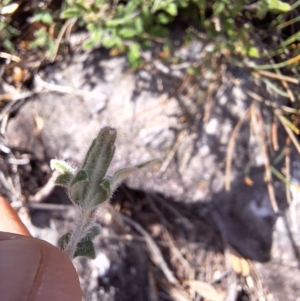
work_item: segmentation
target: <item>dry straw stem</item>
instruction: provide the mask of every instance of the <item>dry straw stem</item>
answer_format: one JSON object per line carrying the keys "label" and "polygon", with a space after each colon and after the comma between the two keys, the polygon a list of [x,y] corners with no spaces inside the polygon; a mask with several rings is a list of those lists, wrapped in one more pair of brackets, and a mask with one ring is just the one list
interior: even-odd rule
{"label": "dry straw stem", "polygon": [[276,68],[275,71],[277,73],[268,72],[270,71],[260,70],[258,71],[260,74],[271,78],[278,79],[281,83],[284,88],[285,88],[287,95],[292,102],[296,101],[295,100],[295,98],[293,94],[288,85],[288,82],[295,83],[293,84],[298,84],[299,82],[298,80],[291,77],[285,76],[283,76],[280,72],[280,70]]}
{"label": "dry straw stem", "polygon": [[247,89],[245,89],[246,93],[252,98],[255,100],[265,104],[266,105],[273,108],[274,109],[280,110],[287,113],[294,114],[299,114],[299,110],[289,107],[281,105],[279,105],[269,100],[265,99],[257,94]]}
{"label": "dry straw stem", "polygon": [[248,119],[250,115],[250,111],[251,107],[249,107],[246,111],[243,117],[239,120],[231,134],[228,145],[227,150],[226,162],[225,171],[225,187],[226,191],[229,191],[230,189],[230,179],[231,169],[232,159],[234,151],[235,141],[238,133],[241,127],[246,120],[247,119]]}
{"label": "dry straw stem", "polygon": [[172,253],[173,260],[177,258],[185,268],[186,271],[190,271],[191,267],[189,263],[183,256],[176,246],[174,241],[171,237],[171,235],[167,229],[167,224],[169,228],[172,228],[171,224],[170,224],[155,204],[150,195],[147,194],[146,197],[148,203],[151,208],[157,215],[161,221],[162,224],[164,225],[163,230],[164,239],[168,242],[168,245]]}
{"label": "dry straw stem", "polygon": [[263,70],[258,70],[257,72],[261,75],[272,78],[282,81],[289,82],[295,84],[299,84],[299,80],[295,78],[287,76],[280,74],[278,74],[271,72]]}
{"label": "dry straw stem", "polygon": [[288,204],[291,204],[291,197],[290,184],[289,184],[291,180],[290,165],[290,148],[291,140],[288,136],[287,138],[286,144],[285,159],[285,174],[287,181],[287,183],[285,183],[286,192],[286,196],[287,198]]}
{"label": "dry straw stem", "polygon": [[300,154],[300,146],[292,130],[289,125],[285,122],[283,120],[281,112],[278,110],[276,110],[275,112],[275,116],[276,115],[283,126],[285,130],[290,138],[299,154]]}
{"label": "dry straw stem", "polygon": [[279,150],[278,137],[278,128],[276,120],[273,120],[271,130],[271,137],[272,145],[274,150],[277,151]]}
{"label": "dry straw stem", "polygon": [[154,263],[164,274],[167,280],[173,285],[178,283],[178,282],[173,273],[169,268],[166,263],[160,250],[152,238],[145,229],[144,229],[137,223],[128,217],[118,213],[115,211],[111,211],[112,214],[117,216],[122,220],[124,221],[132,227],[144,237],[149,250],[151,255],[151,258]]}
{"label": "dry straw stem", "polygon": [[255,104],[253,107],[253,114],[255,115],[253,119],[252,118],[253,122],[255,117],[257,124],[255,121],[254,125],[254,129],[256,129],[255,125],[256,123],[259,127],[257,134],[260,136],[262,148],[262,153],[264,157],[265,173],[265,180],[267,184],[269,194],[271,202],[272,207],[275,212],[278,212],[278,207],[277,202],[275,196],[274,188],[272,184],[272,177],[270,169],[270,162],[268,154],[266,142],[264,132],[264,128],[263,119],[261,113]]}

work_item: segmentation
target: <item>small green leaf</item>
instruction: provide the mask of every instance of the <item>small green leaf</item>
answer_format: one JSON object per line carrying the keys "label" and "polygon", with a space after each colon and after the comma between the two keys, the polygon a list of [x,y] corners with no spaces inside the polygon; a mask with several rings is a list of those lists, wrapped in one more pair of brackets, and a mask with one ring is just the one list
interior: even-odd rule
{"label": "small green leaf", "polygon": [[70,189],[70,199],[77,205],[81,207],[84,207],[85,205],[84,201],[88,192],[90,185],[89,181],[81,181],[72,185]]}
{"label": "small green leaf", "polygon": [[108,191],[107,187],[105,188],[101,186],[99,186],[93,194],[93,196],[91,200],[89,200],[88,204],[86,204],[84,205],[88,208],[92,208],[101,204],[108,200],[111,196],[110,188]]}
{"label": "small green leaf", "polygon": [[58,241],[58,245],[61,250],[64,250],[67,245],[68,244],[70,239],[71,231],[70,231],[66,233],[60,237]]}
{"label": "small green leaf", "polygon": [[149,32],[152,36],[157,37],[163,37],[167,35],[168,34],[168,30],[165,28],[161,26],[154,26],[150,28]]}
{"label": "small green leaf", "polygon": [[41,19],[41,23],[42,22],[47,25],[51,25],[53,23],[53,19],[50,13],[47,12],[43,14]]}
{"label": "small green leaf", "polygon": [[267,0],[267,3],[269,11],[275,13],[285,13],[291,11],[291,6],[287,3],[277,0]]}
{"label": "small green leaf", "polygon": [[141,49],[139,44],[135,43],[129,47],[127,55],[129,62],[132,68],[134,68],[138,67],[141,62],[141,52],[140,54]]}
{"label": "small green leaf", "polygon": [[167,24],[171,22],[172,20],[173,22],[173,17],[162,12],[158,14],[157,17],[158,22],[160,22],[162,24]]}
{"label": "small green leaf", "polygon": [[14,52],[15,49],[13,44],[9,39],[5,39],[3,42],[3,45],[8,51],[13,52]]}
{"label": "small green leaf", "polygon": [[79,13],[78,9],[74,8],[68,8],[70,9],[66,9],[65,11],[61,13],[60,17],[63,19],[67,19],[77,17],[81,16],[80,15],[80,11]]}
{"label": "small green leaf", "polygon": [[71,187],[72,186],[78,182],[83,181],[84,181],[88,180],[88,176],[86,172],[86,171],[81,169],[81,170],[78,171],[75,176],[71,183]]}
{"label": "small green leaf", "polygon": [[75,170],[68,162],[61,160],[56,159],[52,159],[50,162],[50,166],[51,170],[57,170],[61,173],[68,173],[75,174]]}
{"label": "small green leaf", "polygon": [[115,172],[115,173],[111,179],[111,188],[112,192],[116,190],[117,188],[121,183],[126,178],[130,175],[137,171],[138,169],[137,167],[133,167],[131,168],[124,168]]}
{"label": "small green leaf", "polygon": [[96,257],[94,245],[91,239],[87,238],[83,238],[77,245],[76,250],[74,254],[74,258],[81,256],[87,257],[93,259]]}
{"label": "small green leaf", "polygon": [[260,57],[259,52],[259,50],[255,47],[253,46],[248,49],[248,53],[250,57],[258,58]]}
{"label": "small green leaf", "polygon": [[94,238],[98,235],[99,235],[100,231],[100,230],[99,226],[94,226],[88,231],[88,235],[87,233],[86,237],[92,240]]}
{"label": "small green leaf", "polygon": [[124,11],[126,15],[133,13],[138,7],[139,3],[136,1],[128,1],[127,5],[125,7],[125,11]]}
{"label": "small green leaf", "polygon": [[107,36],[103,38],[102,41],[102,45],[106,48],[113,48],[111,47],[115,46],[115,40],[110,37]]}
{"label": "small green leaf", "polygon": [[134,22],[135,28],[137,33],[142,33],[144,29],[143,26],[143,22],[141,17],[139,17],[135,19]]}
{"label": "small green leaf", "polygon": [[77,10],[80,11],[88,13],[89,11],[84,5],[78,2],[74,1],[72,3]]}
{"label": "small green leaf", "polygon": [[[73,258],[80,256],[84,256],[93,259],[95,258],[95,250],[94,245],[91,239],[96,236],[99,232],[99,228],[95,229],[98,227],[93,227],[87,236],[80,240],[81,241],[77,244],[75,252]],[[71,234],[71,230],[61,237],[58,241],[58,245],[62,251],[63,250],[64,250],[69,242]]]}
{"label": "small green leaf", "polygon": [[105,178],[100,185],[100,186],[106,190],[106,191],[110,193],[111,179],[109,178]]}
{"label": "small green leaf", "polygon": [[67,187],[68,187],[68,186],[71,181],[73,177],[73,174],[66,172],[66,173],[59,175],[55,180],[55,184],[60,185]]}
{"label": "small green leaf", "polygon": [[104,127],[99,133],[92,143],[92,144],[88,151],[83,164],[82,167],[86,172],[90,180],[95,183],[96,182],[100,183],[103,179],[110,164],[115,150],[115,145],[114,145],[116,138],[116,130],[110,127]]}
{"label": "small green leaf", "polygon": [[118,33],[119,33],[119,34],[121,37],[126,39],[131,38],[135,36],[136,36],[137,32],[134,28],[128,28],[124,27],[126,28],[121,28]]}
{"label": "small green leaf", "polygon": [[187,73],[190,75],[196,75],[198,71],[198,69],[192,66],[189,66],[187,69]]}
{"label": "small green leaf", "polygon": [[99,44],[103,35],[103,32],[101,28],[99,27],[94,27],[92,31],[91,32],[91,38],[94,42],[95,44]]}
{"label": "small green leaf", "polygon": [[177,16],[178,12],[177,9],[177,5],[175,3],[172,3],[168,4],[168,5],[165,10],[169,15],[173,16]]}
{"label": "small green leaf", "polygon": [[83,46],[83,50],[90,50],[94,48],[95,47],[95,43],[93,39],[90,38],[88,39],[84,42],[82,48]]}
{"label": "small green leaf", "polygon": [[224,11],[225,7],[225,3],[224,3],[221,1],[216,1],[213,5],[213,10],[215,15],[219,15]]}

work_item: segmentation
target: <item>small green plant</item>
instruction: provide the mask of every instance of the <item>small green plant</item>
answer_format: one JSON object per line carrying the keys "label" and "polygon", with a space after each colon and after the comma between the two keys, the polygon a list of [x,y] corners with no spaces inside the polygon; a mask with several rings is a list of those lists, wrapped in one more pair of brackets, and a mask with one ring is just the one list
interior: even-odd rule
{"label": "small green plant", "polygon": [[52,57],[55,47],[55,43],[53,37],[50,36],[47,30],[47,26],[50,26],[54,24],[54,21],[52,16],[49,11],[42,11],[41,9],[37,9],[34,13],[33,20],[33,22],[39,22],[43,24],[44,26],[34,32],[34,35],[35,39],[30,43],[29,48],[30,49],[35,49],[39,48],[47,50],[45,54],[47,58],[48,58]]}
{"label": "small green plant", "polygon": [[18,6],[10,0],[4,0],[2,4],[2,8],[0,5],[0,42],[5,49],[11,52],[12,52],[16,49],[15,48],[12,41],[15,37],[19,36],[21,32],[14,26],[11,23],[12,17],[11,17],[13,13],[14,13]]}
{"label": "small green plant", "polygon": [[91,35],[82,46],[87,50],[100,46],[121,49],[127,53],[128,59],[132,67],[138,67],[141,62],[141,48],[157,37],[165,37],[168,30],[167,25],[173,22],[177,17],[187,22],[192,26],[205,28],[210,39],[217,43],[216,51],[226,48],[241,55],[259,57],[259,52],[250,38],[250,33],[254,30],[251,22],[252,18],[264,18],[268,11],[279,14],[291,11],[291,6],[279,0],[258,0],[253,6],[246,0],[216,0],[212,1],[198,0],[146,0],[114,1],[100,0],[92,2],[81,0],[68,0],[60,17],[65,18],[76,18],[79,25],[86,27]]}
{"label": "small green plant", "polygon": [[99,205],[110,199],[113,193],[121,182],[130,174],[152,162],[150,161],[135,167],[121,169],[115,172],[113,176],[107,176],[106,173],[115,152],[115,141],[117,133],[115,129],[108,127],[101,129],[98,135],[93,141],[86,155],[80,168],[76,170],[71,165],[64,161],[60,160],[51,160],[51,168],[59,171],[60,175],[56,178],[55,183],[62,186],[66,187],[69,196],[72,201],[78,210],[78,215],[73,229],[64,235],[59,240],[59,245],[61,249],[67,253],[70,259],[72,259],[77,256],[95,257],[95,252],[92,240],[100,231],[95,224],[95,214]]}

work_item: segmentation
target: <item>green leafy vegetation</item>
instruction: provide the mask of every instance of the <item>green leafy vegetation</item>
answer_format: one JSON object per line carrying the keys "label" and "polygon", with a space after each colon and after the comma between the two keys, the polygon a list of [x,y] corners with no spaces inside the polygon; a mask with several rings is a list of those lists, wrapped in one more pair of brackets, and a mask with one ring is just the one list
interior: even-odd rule
{"label": "green leafy vegetation", "polygon": [[[48,5],[42,3],[37,7],[29,4],[25,5],[11,0],[5,0],[1,9],[0,30],[0,38],[3,48],[13,53],[15,49],[15,38],[21,35],[18,17],[21,11],[26,9],[31,23],[38,23],[44,25],[35,30],[34,36],[29,45],[29,49],[44,49],[48,58],[55,57],[55,40],[59,32],[63,35],[62,29],[67,21],[72,20],[72,31],[83,27],[89,34],[82,46],[84,50],[90,50],[101,46],[110,49],[114,49],[116,53],[126,53],[130,64],[134,69],[142,64],[141,50],[150,46],[159,38],[164,38],[164,46],[168,45],[168,33],[172,24],[183,23],[187,30],[187,42],[190,28],[204,32],[209,40],[215,42],[214,52],[225,52],[236,55],[256,58],[262,55],[260,43],[266,35],[274,33],[274,27],[278,33],[284,28],[286,20],[285,15],[296,9],[300,5],[299,1],[291,5],[281,0],[259,0],[255,2],[247,0],[234,1],[230,0],[133,0],[121,1],[99,0],[95,1],[75,0],[65,0],[60,7],[54,0]],[[277,52],[299,40],[299,32],[296,32],[287,38],[283,36]],[[288,22],[299,22],[295,17]],[[60,36],[57,43],[62,42]]]}

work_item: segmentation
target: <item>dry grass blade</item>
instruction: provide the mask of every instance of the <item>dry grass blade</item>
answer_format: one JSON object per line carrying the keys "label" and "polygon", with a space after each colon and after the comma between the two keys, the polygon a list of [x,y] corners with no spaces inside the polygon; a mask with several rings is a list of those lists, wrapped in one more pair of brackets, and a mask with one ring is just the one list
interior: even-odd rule
{"label": "dry grass blade", "polygon": [[166,170],[171,161],[175,155],[179,147],[182,142],[182,141],[186,136],[189,133],[185,130],[181,132],[180,132],[173,147],[169,153],[167,157],[161,166],[160,171],[160,172],[164,173]]}
{"label": "dry grass blade", "polygon": [[271,137],[272,145],[274,150],[277,151],[279,150],[278,137],[278,133],[277,131],[278,129],[276,120],[275,119],[272,123],[271,132]]}
{"label": "dry grass blade", "polygon": [[258,108],[255,106],[253,107],[256,119],[256,123],[259,128],[253,127],[257,129],[257,134],[260,138],[262,147],[262,153],[264,157],[265,173],[265,178],[266,182],[272,207],[275,212],[278,212],[278,207],[277,202],[275,196],[274,188],[272,184],[272,178],[270,166],[270,162],[266,144],[265,140],[263,119],[261,113]]}
{"label": "dry grass blade", "polygon": [[175,245],[175,243],[167,229],[167,227],[172,228],[171,224],[168,221],[160,211],[154,203],[150,195],[147,195],[146,198],[151,208],[159,218],[161,222],[164,226],[163,231],[165,239],[168,243],[169,248],[171,251],[174,257],[178,259],[188,272],[192,269],[191,268],[188,261],[183,257],[181,253]]}
{"label": "dry grass blade", "polygon": [[257,72],[261,75],[276,79],[280,80],[280,81],[284,80],[284,81],[296,84],[299,84],[299,80],[298,79],[287,76],[286,76],[263,70],[258,70]]}
{"label": "dry grass blade", "polygon": [[247,277],[250,273],[250,267],[247,260],[242,257],[238,255],[236,255],[231,252],[230,255],[230,261],[233,271],[240,275],[244,276],[242,277]]}
{"label": "dry grass blade", "polygon": [[248,66],[251,67],[257,70],[266,70],[277,69],[287,67],[287,66],[297,64],[300,59],[300,54],[299,54],[285,61],[278,63],[274,63],[262,65]]}
{"label": "dry grass blade", "polygon": [[7,53],[3,52],[0,52],[0,58],[8,59],[15,62],[20,62],[21,60],[21,58],[17,56]]}
{"label": "dry grass blade", "polygon": [[226,163],[225,172],[225,188],[227,191],[230,190],[230,180],[231,166],[234,149],[235,141],[238,133],[241,127],[250,114],[250,107],[246,110],[245,114],[239,121],[236,125],[230,137],[227,149]]}
{"label": "dry grass blade", "polygon": [[290,121],[287,118],[280,114],[277,115],[281,122],[282,123],[283,123],[287,126],[297,135],[299,135],[300,134],[300,130]]}
{"label": "dry grass blade", "polygon": [[299,112],[299,110],[289,107],[281,105],[279,105],[267,99],[262,98],[262,97],[255,93],[249,90],[245,89],[246,93],[255,100],[263,103],[268,106],[274,108],[272,109],[276,109],[284,111],[284,112],[294,114],[298,114]]}
{"label": "dry grass blade", "polygon": [[164,281],[162,281],[162,286],[163,284],[164,288],[166,291],[172,298],[169,297],[170,300],[181,301],[192,301],[192,299],[190,298],[188,293],[182,289],[178,288],[176,288],[172,286]]}
{"label": "dry grass blade", "polygon": [[67,20],[62,27],[60,31],[56,40],[54,49],[52,57],[50,61],[53,63],[55,60],[56,59],[59,48],[60,45],[63,37],[68,31],[68,29],[71,30],[71,29],[74,25],[77,20],[77,18],[73,18],[68,20]]}
{"label": "dry grass blade", "polygon": [[[288,182],[292,181],[291,180],[290,165],[290,145],[291,141],[290,138],[287,138],[286,144],[285,159],[285,175]],[[286,195],[288,204],[291,204],[291,195],[290,186],[287,182],[285,186],[286,190]]]}
{"label": "dry grass blade", "polygon": [[218,292],[211,284],[198,280],[189,280],[184,282],[187,283],[191,289],[195,290],[197,293],[198,294],[206,300],[209,301],[223,301],[225,296],[225,292]]}
{"label": "dry grass blade", "polygon": [[280,118],[281,114],[280,112],[276,111],[275,112],[275,113],[279,120],[283,126],[285,130],[290,138],[299,154],[300,154],[300,146],[293,132],[287,124],[282,121],[282,118]]}
{"label": "dry grass blade", "polygon": [[128,224],[141,234],[142,234],[145,239],[146,243],[151,254],[151,258],[157,267],[161,269],[168,281],[172,284],[176,284],[177,280],[172,272],[167,265],[160,250],[152,238],[148,233],[147,231],[143,229],[140,225],[128,217],[125,216],[114,211],[113,210],[113,214],[117,215]]}

